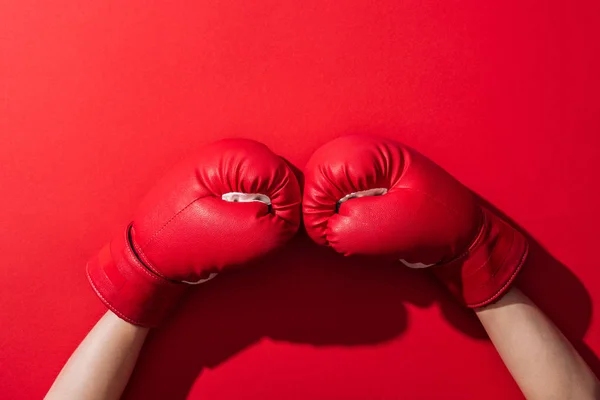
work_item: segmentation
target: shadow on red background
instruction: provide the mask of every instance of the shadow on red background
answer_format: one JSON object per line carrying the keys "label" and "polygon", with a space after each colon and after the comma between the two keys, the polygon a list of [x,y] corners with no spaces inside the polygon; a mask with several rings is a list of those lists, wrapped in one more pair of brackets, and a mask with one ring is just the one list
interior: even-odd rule
{"label": "shadow on red background", "polygon": [[[161,328],[151,333],[123,398],[144,398],[148,399],[185,398],[194,383],[205,368],[213,368],[266,336],[272,340],[323,346],[350,346],[374,344],[392,339],[406,331],[408,318],[406,303],[426,308],[438,302],[447,321],[458,330],[476,339],[487,340],[484,331],[473,313],[459,304],[426,272],[401,267],[398,263],[371,258],[343,257],[326,248],[318,247],[302,231],[285,248],[245,268],[222,274],[216,279],[193,290],[179,312]],[[548,314],[571,341],[596,373],[600,373],[600,363],[592,351],[581,341],[590,323],[592,305],[589,295],[579,280],[529,236],[531,248],[529,257],[517,284],[544,310],[553,310]]]}

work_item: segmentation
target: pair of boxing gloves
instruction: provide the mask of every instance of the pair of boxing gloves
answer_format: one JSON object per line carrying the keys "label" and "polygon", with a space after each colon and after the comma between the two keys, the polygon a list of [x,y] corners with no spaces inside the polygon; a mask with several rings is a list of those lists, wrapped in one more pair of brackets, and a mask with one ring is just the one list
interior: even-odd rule
{"label": "pair of boxing gloves", "polygon": [[428,267],[455,296],[468,307],[475,308],[491,303],[506,291],[523,265],[528,247],[524,236],[479,202],[474,195],[440,167],[410,148],[394,141],[371,136],[346,136],[327,143],[314,153],[304,170],[305,184],[303,196],[295,174],[283,159],[258,142],[241,139],[227,139],[208,145],[179,165],[158,182],[141,203],[128,227],[91,259],[86,268],[89,281],[100,299],[119,317],[136,325],[152,327],[158,325],[191,284],[203,282],[227,268],[241,265],[282,245],[296,233],[303,218],[307,233],[315,241],[345,255],[372,255],[393,257],[409,267]]}

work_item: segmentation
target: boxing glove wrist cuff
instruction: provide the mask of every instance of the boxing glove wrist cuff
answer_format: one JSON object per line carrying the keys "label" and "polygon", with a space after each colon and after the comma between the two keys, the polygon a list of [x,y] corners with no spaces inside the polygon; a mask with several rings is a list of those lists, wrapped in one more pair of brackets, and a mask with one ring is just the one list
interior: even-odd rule
{"label": "boxing glove wrist cuff", "polygon": [[521,269],[528,253],[528,244],[524,236],[495,214],[483,208],[482,226],[476,238],[466,253],[456,259],[445,264],[433,267],[433,272],[448,288],[451,292],[470,308],[482,307],[493,302],[498,299],[507,291]]}
{"label": "boxing glove wrist cuff", "polygon": [[94,257],[87,263],[86,270],[88,279],[93,289],[104,304],[119,317],[133,324],[146,327],[156,327],[166,315],[171,307],[184,293],[188,285],[168,280],[152,272],[140,261],[133,249],[130,239],[130,232],[131,226],[129,226],[123,235],[116,238],[109,243]]}

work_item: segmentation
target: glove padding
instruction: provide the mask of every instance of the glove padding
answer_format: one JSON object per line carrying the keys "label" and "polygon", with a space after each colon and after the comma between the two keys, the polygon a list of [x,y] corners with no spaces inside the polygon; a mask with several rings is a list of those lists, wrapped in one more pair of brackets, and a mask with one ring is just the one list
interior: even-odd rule
{"label": "glove padding", "polygon": [[142,201],[124,235],[117,237],[87,264],[87,272],[90,283],[102,301],[121,318],[140,326],[157,326],[188,286],[184,283],[197,283],[209,278],[226,268],[242,264],[261,256],[280,246],[293,236],[299,227],[301,210],[301,196],[297,179],[285,161],[258,142],[242,139],[227,139],[208,145],[177,166],[154,186]]}
{"label": "glove padding", "polygon": [[528,247],[524,236],[480,204],[472,193],[436,164],[410,148],[394,141],[375,137],[357,135],[339,138],[324,145],[313,154],[305,169],[305,189],[303,199],[304,221],[308,235],[317,243],[328,246],[345,255],[373,255],[394,257],[413,267],[431,267],[435,274],[468,307],[478,307],[490,303],[504,293],[522,266],[526,256]]}

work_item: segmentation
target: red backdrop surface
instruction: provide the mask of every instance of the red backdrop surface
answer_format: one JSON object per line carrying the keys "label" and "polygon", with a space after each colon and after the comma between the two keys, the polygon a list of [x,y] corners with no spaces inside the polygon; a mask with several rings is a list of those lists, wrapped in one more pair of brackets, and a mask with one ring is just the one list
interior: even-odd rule
{"label": "red backdrop surface", "polygon": [[[0,398],[17,399],[41,398],[75,347],[105,310],[90,289],[84,275],[85,261],[131,218],[133,207],[158,176],[192,148],[222,137],[234,136],[260,139],[301,169],[314,149],[334,137],[355,132],[373,133],[401,140],[428,155],[529,233],[534,248],[518,284],[552,317],[596,371],[600,374],[600,275],[598,261],[600,121],[599,2],[595,1],[309,1],[24,1],[0,2]],[[195,291],[164,326],[152,332],[124,398],[283,399],[467,399],[516,399],[522,396],[471,313],[457,305],[427,274],[368,259],[344,258],[314,246],[301,234],[285,249],[252,268],[224,275]]]}

